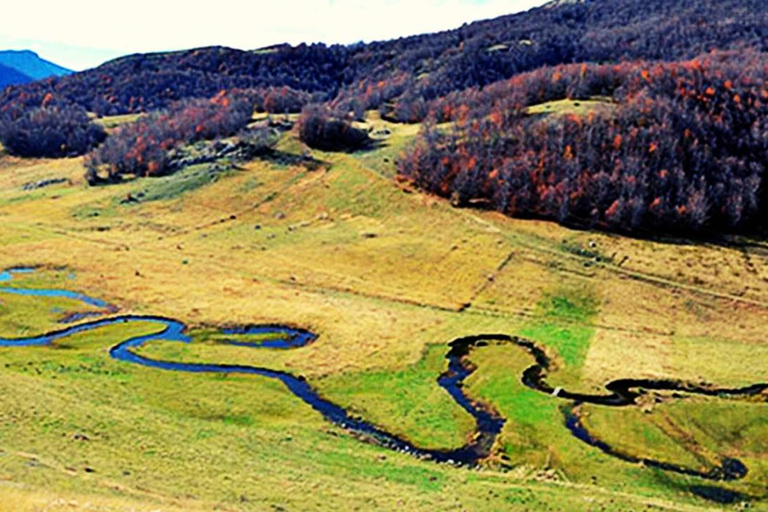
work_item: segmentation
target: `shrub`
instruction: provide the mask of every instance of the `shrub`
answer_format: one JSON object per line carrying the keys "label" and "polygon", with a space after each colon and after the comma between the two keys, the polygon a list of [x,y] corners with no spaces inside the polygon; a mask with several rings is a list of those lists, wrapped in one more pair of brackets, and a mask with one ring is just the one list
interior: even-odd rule
{"label": "shrub", "polygon": [[297,90],[285,86],[283,87],[271,87],[257,92],[257,110],[272,114],[289,114],[300,113],[305,106],[312,102],[312,95],[306,92]]}
{"label": "shrub", "polygon": [[176,139],[184,141],[207,140],[233,135],[249,124],[254,111],[254,99],[251,94],[243,91],[232,92],[222,91],[211,99],[188,100],[176,103],[170,109],[164,121],[172,135]]}
{"label": "shrub", "polygon": [[11,154],[23,157],[63,158],[82,155],[104,139],[105,133],[101,127],[93,123],[82,108],[73,106],[46,105],[12,112],[7,112],[0,116],[0,141]]}
{"label": "shrub", "polygon": [[115,181],[125,176],[158,176],[167,174],[176,170],[169,163],[171,159],[171,151],[183,145],[200,140],[209,140],[233,135],[248,125],[253,112],[253,101],[250,95],[240,92],[230,93],[223,91],[209,100],[190,100],[176,104],[166,113],[153,114],[121,128],[107,139],[105,143],[86,157],[87,180],[93,184],[105,181]]}
{"label": "shrub", "polygon": [[272,152],[279,138],[279,132],[268,127],[259,127],[243,131],[239,136],[239,142],[242,148],[247,152],[249,156],[261,156]]}
{"label": "shrub", "polygon": [[299,134],[301,141],[313,148],[328,151],[350,151],[362,148],[369,143],[370,139],[366,131],[355,127],[347,120],[334,116],[326,106],[311,105],[304,110],[299,120]]}

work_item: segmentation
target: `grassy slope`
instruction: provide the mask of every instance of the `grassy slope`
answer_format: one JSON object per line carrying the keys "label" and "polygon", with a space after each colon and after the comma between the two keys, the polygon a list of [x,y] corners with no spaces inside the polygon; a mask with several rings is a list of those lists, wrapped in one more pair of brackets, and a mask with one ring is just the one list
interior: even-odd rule
{"label": "grassy slope", "polygon": [[584,116],[593,113],[601,113],[610,114],[615,108],[615,106],[610,98],[596,98],[588,100],[573,100],[567,99],[548,102],[533,106],[527,109],[527,113],[531,115],[571,115]]}
{"label": "grassy slope", "polygon": [[[293,351],[257,351],[202,342],[186,347],[159,345],[146,348],[149,353],[180,359],[259,364],[303,374],[327,396],[387,428],[430,446],[458,446],[473,428],[470,419],[448,399],[434,381],[445,364],[446,341],[469,333],[502,332],[524,335],[546,346],[558,366],[553,383],[597,391],[608,380],[621,377],[683,377],[733,385],[761,381],[766,355],[760,327],[766,323],[768,265],[761,247],[729,248],[644,242],[609,235],[570,231],[548,223],[516,221],[491,213],[453,209],[443,202],[393,186],[394,157],[412,135],[413,128],[387,125],[394,133],[380,149],[358,155],[314,154],[327,164],[317,171],[256,161],[198,189],[148,181],[92,190],[82,185],[80,161],[21,161],[4,156],[0,163],[0,266],[39,265],[75,270],[66,287],[91,293],[133,312],[166,315],[198,325],[279,322],[310,328],[321,336],[313,346]],[[466,471],[421,462],[365,444],[330,426],[274,382],[257,378],[174,375],[110,362],[106,349],[126,335],[117,328],[65,342],[69,350],[42,349],[0,350],[3,419],[0,446],[0,481],[7,482],[10,496],[32,509],[36,501],[71,495],[79,504],[91,499],[112,510],[137,506],[232,509],[378,507],[497,509],[635,510],[649,504],[682,509],[706,504],[680,492],[690,481],[618,462],[573,440],[561,424],[560,402],[522,388],[517,376],[531,361],[514,347],[481,349],[472,356],[479,369],[468,384],[472,393],[494,404],[509,420],[499,444],[499,456],[518,468],[511,473]],[[26,302],[1,296],[0,332],[37,332],[56,321],[50,301]],[[734,425],[748,424],[745,440],[707,449],[745,452],[750,465],[760,467],[766,424],[750,420],[759,408],[735,404]],[[590,425],[599,435],[614,436],[617,423],[631,441],[636,428],[635,411],[591,411]],[[667,450],[671,437],[650,424],[647,444],[627,441],[633,450],[667,453],[681,464],[698,462],[689,445]],[[67,177],[72,183],[21,193],[21,184],[50,177]],[[136,205],[120,204],[128,192],[156,189],[155,200]],[[742,487],[749,492],[764,484],[765,470],[758,469]],[[52,286],[62,286],[62,274],[42,273]],[[283,151],[302,151],[290,137],[280,145]],[[91,441],[74,441],[76,432],[85,432]],[[694,410],[705,416],[711,403]]]}

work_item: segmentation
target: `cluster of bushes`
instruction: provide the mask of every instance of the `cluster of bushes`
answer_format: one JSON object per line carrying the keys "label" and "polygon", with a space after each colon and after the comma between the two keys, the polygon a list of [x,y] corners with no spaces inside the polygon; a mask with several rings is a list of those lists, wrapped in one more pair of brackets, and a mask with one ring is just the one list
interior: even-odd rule
{"label": "cluster of bushes", "polygon": [[87,178],[90,183],[117,181],[127,176],[160,176],[173,171],[174,167],[170,164],[173,159],[173,150],[192,142],[230,136],[245,128],[253,116],[254,99],[247,93],[222,91],[213,98],[204,100],[189,100],[176,104],[167,112],[149,115],[119,129],[86,158]]}
{"label": "cluster of bushes", "polygon": [[300,113],[304,107],[316,100],[323,100],[309,93],[284,86],[282,87],[271,87],[254,91],[255,99],[255,104],[257,112],[265,112],[271,114],[291,114]]}
{"label": "cluster of bushes", "polygon": [[313,148],[328,151],[352,151],[363,147],[371,141],[367,131],[354,127],[349,119],[335,115],[328,107],[319,105],[311,105],[303,111],[298,124],[299,135],[302,142]]}
{"label": "cluster of bushes", "polygon": [[[456,119],[453,131],[444,132],[427,125],[416,147],[399,161],[399,173],[424,189],[452,199],[456,204],[482,204],[510,215],[554,219],[567,224],[639,233],[743,228],[762,224],[768,199],[763,182],[768,162],[768,54],[718,54],[680,63],[640,63],[618,66],[583,66],[546,70],[499,85],[480,101],[445,109],[444,118]],[[616,103],[612,113],[594,112],[583,116],[571,115],[529,116],[524,113],[530,102],[560,99],[570,94],[577,97],[611,93]]]}
{"label": "cluster of bushes", "polygon": [[87,152],[104,139],[105,133],[103,129],[92,121],[81,107],[55,101],[49,94],[40,104],[22,108],[16,107],[7,107],[0,112],[0,141],[9,153],[23,157],[61,158],[81,155]]}

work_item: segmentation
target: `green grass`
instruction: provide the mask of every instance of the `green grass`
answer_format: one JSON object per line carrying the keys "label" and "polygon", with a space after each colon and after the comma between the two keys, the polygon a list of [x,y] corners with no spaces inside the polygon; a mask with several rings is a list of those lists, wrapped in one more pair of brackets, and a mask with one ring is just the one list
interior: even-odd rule
{"label": "green grass", "polygon": [[471,395],[482,398],[492,403],[507,421],[499,441],[507,460],[516,465],[528,464],[544,468],[549,456],[552,439],[567,440],[567,435],[562,432],[562,418],[558,401],[527,388],[520,381],[520,376],[527,367],[533,364],[533,358],[521,349],[510,345],[478,349],[472,356],[472,361],[482,369],[469,378],[466,386]]}
{"label": "green grass", "polygon": [[[683,488],[691,483],[690,479],[627,463],[612,458],[574,438],[563,426],[563,408],[569,407],[568,403],[526,388],[520,381],[519,374],[532,363],[532,357],[516,346],[507,345],[478,350],[472,358],[480,370],[467,381],[467,388],[471,394],[491,403],[507,419],[498,442],[501,453],[499,461],[531,474],[542,474],[559,481],[589,483],[617,492],[633,492],[654,496],[664,496],[672,488]],[[594,433],[599,436],[607,432],[606,440],[645,443],[645,436],[640,441],[637,436],[637,423],[632,421],[634,409],[604,409],[615,418],[608,425],[610,430],[599,429]],[[676,452],[670,451],[667,456],[673,457]]]}
{"label": "green grass", "polygon": [[[0,293],[0,336],[8,338],[20,338],[44,332],[62,328],[62,324],[56,322],[73,313],[81,313],[99,311],[97,307],[88,305],[76,300],[65,298],[46,298]],[[13,280],[9,282],[0,282],[0,288],[8,287],[32,289],[68,289],[72,283],[71,274],[68,270],[59,270],[25,274],[14,274]]]}
{"label": "green grass", "polygon": [[188,167],[177,173],[166,177],[142,180],[140,186],[133,189],[131,196],[138,202],[165,201],[173,199],[210,184],[226,176],[226,173],[234,171],[219,171],[219,167],[226,164],[218,163],[216,164],[201,164]]}
{"label": "green grass", "polygon": [[[82,161],[22,161],[0,156],[0,266],[43,265],[39,273],[18,279],[13,285],[72,289],[118,304],[125,313],[160,315],[190,323],[195,343],[154,343],[141,350],[146,355],[177,360],[253,365],[305,376],[323,395],[371,421],[427,447],[456,447],[464,443],[474,424],[437,384],[451,339],[478,333],[520,334],[542,345],[555,363],[550,384],[595,392],[611,379],[626,377],[682,378],[736,386],[762,381],[768,264],[752,249],[659,243],[570,230],[549,223],[508,219],[495,213],[453,208],[445,201],[399,188],[392,182],[395,155],[410,143],[419,127],[386,124],[372,116],[369,124],[392,130],[377,149],[350,155],[312,152],[319,165],[306,168],[295,161],[248,163],[211,181],[191,169],[171,177],[89,189],[82,181]],[[507,419],[493,457],[479,470],[462,470],[383,450],[331,425],[275,381],[258,377],[181,374],[119,363],[109,358],[108,347],[157,326],[109,327],[41,348],[0,349],[0,510],[42,510],[63,499],[108,510],[394,509],[413,510],[708,510],[713,506],[691,495],[687,487],[702,482],[618,461],[574,439],[563,425],[562,401],[523,387],[519,376],[533,361],[516,346],[484,347],[470,355],[477,369],[466,383],[467,394],[490,405]],[[761,497],[766,473],[764,403],[665,399],[651,410],[584,408],[589,430],[633,453],[695,466],[723,453],[739,457],[751,468],[748,478],[729,487]],[[82,309],[82,305],[0,294],[0,334],[33,334],[60,327],[58,310]],[[213,326],[262,324],[291,324],[318,333],[317,341],[301,349],[273,350],[226,346],[224,339],[259,341],[260,337],[220,337]],[[21,192],[22,183],[65,175],[71,182],[55,189]],[[292,134],[285,134],[277,149],[298,156],[307,151]],[[153,200],[127,206],[120,201],[143,190]],[[759,499],[751,507],[767,509]]]}
{"label": "green grass", "polygon": [[690,397],[684,400],[668,400],[644,412],[632,409],[626,410],[612,410],[595,406],[588,407],[585,422],[592,433],[634,456],[649,457],[701,471],[709,471],[724,457],[738,458],[751,469],[743,482],[724,486],[755,496],[765,495],[767,465],[763,456],[763,446],[759,434],[768,426],[764,414],[764,404]]}
{"label": "green grass", "polygon": [[625,453],[632,456],[641,457],[646,457],[665,462],[674,463],[691,469],[702,470],[711,469],[711,463],[709,467],[693,453],[686,449],[683,440],[670,435],[670,427],[665,428],[665,422],[662,414],[650,414],[637,409],[613,409],[605,407],[591,406],[585,406],[586,415],[583,420],[588,427],[591,433]]}
{"label": "green grass", "polygon": [[[420,129],[420,125],[401,126],[381,120],[377,114],[369,123],[378,147],[375,151],[361,151],[356,156],[362,164],[383,176],[390,178],[394,177],[397,172],[396,163],[399,157],[408,147],[414,143],[414,138]],[[389,130],[390,135],[378,136],[375,133]]]}
{"label": "green grass", "polygon": [[[11,421],[0,423],[3,474],[23,479],[27,486],[59,489],[58,493],[89,492],[92,499],[143,497],[142,489],[153,489],[144,499],[159,506],[189,500],[205,510],[219,502],[255,503],[284,508],[327,508],[331,502],[344,507],[394,506],[396,501],[409,508],[445,507],[457,502],[469,507],[500,508],[511,503],[548,503],[553,509],[583,510],[577,502],[572,509],[567,493],[554,488],[522,491],[510,489],[501,475],[479,481],[470,473],[436,465],[369,446],[326,424],[319,416],[295,399],[281,384],[261,378],[188,375],[126,365],[109,359],[104,348],[124,338],[148,333],[157,327],[137,324],[130,327],[114,326],[67,340],[67,349],[0,349],[5,365],[0,391],[7,397],[2,404]],[[618,506],[632,508],[631,501],[612,498]],[[118,482],[120,487],[102,486],[100,482]],[[311,495],[300,491],[308,487],[316,491]],[[34,396],[33,407],[23,406]],[[594,498],[607,503],[606,496]]]}
{"label": "green grass", "polygon": [[588,288],[560,289],[553,293],[546,293],[536,308],[536,320],[523,328],[520,332],[522,336],[537,342],[554,351],[557,361],[561,363],[560,371],[557,375],[557,382],[578,382],[578,378],[586,359],[595,330],[591,325],[598,312],[597,302]]}
{"label": "green grass", "polygon": [[0,316],[3,320],[0,330],[0,336],[11,338],[18,338],[52,329],[57,327],[56,321],[71,313],[93,311],[98,309],[82,305],[79,301],[62,298],[48,299],[43,307],[39,298],[4,294],[0,303]]}
{"label": "green grass", "polygon": [[526,112],[530,115],[550,115],[559,116],[568,115],[585,116],[592,113],[599,114],[611,114],[616,107],[609,98],[598,98],[587,100],[575,100],[567,99],[549,102],[529,107]]}
{"label": "green grass", "polygon": [[[347,409],[354,415],[366,418],[370,422],[426,448],[435,449],[453,449],[463,445],[475,427],[474,420],[449,397],[448,393],[437,385],[437,378],[447,368],[446,355],[448,347],[444,345],[430,346],[424,357],[416,364],[397,371],[352,372],[333,375],[310,381],[322,395]],[[210,363],[220,361],[235,361],[287,371],[297,371],[290,362],[291,354],[281,350],[258,350],[251,347],[234,347],[215,343],[227,339],[257,343],[274,337],[227,336],[204,332],[195,336],[196,343],[189,345],[170,343],[156,343],[140,350],[141,354],[152,358],[193,363]]]}
{"label": "green grass", "polygon": [[128,115],[109,116],[101,118],[96,119],[96,123],[102,125],[108,132],[115,129],[125,124],[133,123],[143,116],[140,114],[126,114]]}
{"label": "green grass", "polygon": [[267,341],[285,339],[289,336],[280,333],[244,334],[223,334],[218,329],[208,328],[203,329],[196,329],[189,334],[198,342],[223,343],[230,341],[237,342],[244,342],[258,344]]}
{"label": "green grass", "polygon": [[385,371],[361,373],[347,373],[323,379],[316,384],[322,394],[372,422],[408,439],[425,448],[445,450],[462,447],[476,426],[473,418],[456,404],[437,382],[437,377],[447,369],[446,355],[447,349],[446,345],[430,346],[423,359],[413,366],[400,371]]}

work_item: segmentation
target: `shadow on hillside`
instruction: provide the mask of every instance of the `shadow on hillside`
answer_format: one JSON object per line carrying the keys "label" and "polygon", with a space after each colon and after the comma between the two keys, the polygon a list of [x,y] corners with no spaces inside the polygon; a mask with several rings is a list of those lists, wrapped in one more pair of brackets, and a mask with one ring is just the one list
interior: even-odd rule
{"label": "shadow on hillside", "polygon": [[363,154],[378,150],[388,146],[388,139],[370,139],[367,143],[360,148],[352,152],[358,154]]}
{"label": "shadow on hillside", "polygon": [[310,155],[301,155],[272,149],[258,156],[262,159],[278,165],[289,166],[304,166],[311,170],[315,170],[323,166],[329,165],[327,162],[317,159]]}
{"label": "shadow on hillside", "polygon": [[[704,245],[711,245],[719,247],[745,250],[754,249],[768,257],[768,228],[758,225],[751,228],[728,232],[721,232],[710,229],[697,232],[686,232],[682,231],[663,233],[650,229],[623,230],[605,225],[571,219],[564,221],[559,221],[549,216],[523,215],[516,215],[512,218],[523,220],[535,220],[552,222],[569,229],[577,231],[613,234],[636,240],[671,245],[685,246]],[[453,207],[493,211],[488,201],[474,201],[467,204],[455,205]]]}

